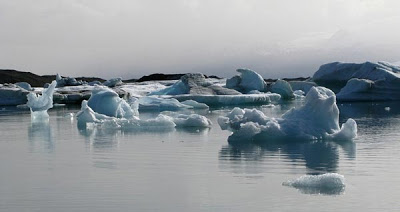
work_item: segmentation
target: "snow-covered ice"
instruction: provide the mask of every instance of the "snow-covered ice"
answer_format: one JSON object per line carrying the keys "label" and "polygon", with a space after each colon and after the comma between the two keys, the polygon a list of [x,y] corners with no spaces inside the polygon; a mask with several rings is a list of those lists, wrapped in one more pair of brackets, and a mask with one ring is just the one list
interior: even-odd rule
{"label": "snow-covered ice", "polygon": [[209,119],[204,116],[197,114],[192,114],[188,115],[184,114],[179,114],[179,115],[172,117],[174,122],[175,123],[177,127],[202,127],[211,127],[212,123]]}
{"label": "snow-covered ice", "polygon": [[257,139],[261,138],[266,139],[271,139],[294,138],[302,140],[321,140],[325,139],[340,140],[351,140],[357,136],[357,123],[352,119],[348,119],[346,123],[339,127],[339,111],[336,102],[335,94],[329,89],[322,87],[313,87],[308,93],[306,97],[304,106],[297,108],[293,108],[287,112],[280,118],[269,118],[260,111],[256,109],[245,109],[235,108],[226,117],[219,117],[218,122],[222,129],[228,129],[234,131],[230,139],[247,140]]}
{"label": "snow-covered ice", "polygon": [[281,185],[293,187],[299,189],[301,192],[311,194],[339,194],[343,192],[345,187],[345,180],[344,176],[336,173],[328,173],[320,175],[305,175],[293,180],[288,180]]}
{"label": "snow-covered ice", "polygon": [[254,90],[262,91],[266,91],[267,85],[262,76],[256,72],[252,70],[248,69],[237,69],[236,71],[240,73],[239,75],[235,75],[235,76],[231,78],[226,80],[226,87],[229,88],[237,90],[244,93],[247,93]]}

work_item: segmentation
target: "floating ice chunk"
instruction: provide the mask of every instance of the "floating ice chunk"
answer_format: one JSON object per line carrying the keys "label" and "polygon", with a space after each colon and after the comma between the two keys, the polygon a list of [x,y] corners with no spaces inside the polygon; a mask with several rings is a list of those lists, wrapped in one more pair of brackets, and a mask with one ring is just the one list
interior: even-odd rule
{"label": "floating ice chunk", "polygon": [[32,91],[34,90],[29,83],[25,82],[18,82],[14,84],[28,91]]}
{"label": "floating ice chunk", "polygon": [[313,87],[317,86],[318,85],[314,82],[306,81],[290,81],[289,83],[291,86],[293,90],[301,90],[305,92],[305,94],[307,94],[309,90]]}
{"label": "floating ice chunk", "polygon": [[27,105],[31,110],[32,112],[39,111],[46,111],[51,108],[53,107],[53,94],[55,90],[56,85],[57,85],[56,81],[53,81],[49,86],[48,88],[44,89],[43,90],[41,95],[37,95],[36,93],[31,92],[27,95],[27,99],[28,99]]}
{"label": "floating ice chunk", "polygon": [[294,96],[292,88],[290,84],[286,81],[278,79],[278,80],[271,85],[271,92],[280,94],[283,99],[290,99],[294,98]]}
{"label": "floating ice chunk", "polygon": [[240,138],[250,140],[258,138],[269,139],[295,138],[304,140],[327,139],[332,139],[351,140],[357,136],[357,126],[355,121],[350,119],[339,129],[339,111],[336,103],[335,94],[329,89],[322,87],[313,87],[306,96],[305,101],[305,105],[299,108],[294,108],[285,113],[281,118],[270,118],[264,115],[262,112],[255,109],[243,109],[236,108],[225,117],[219,118],[218,122],[222,129],[228,129],[234,132],[230,139]]}
{"label": "floating ice chunk", "polygon": [[140,97],[138,101],[140,110],[150,110],[165,111],[167,110],[172,111],[184,109],[191,109],[194,107],[189,105],[180,103],[179,101],[173,98],[168,98],[170,99],[165,98],[161,98],[150,96],[146,97]]}
{"label": "floating ice chunk", "polygon": [[161,90],[150,93],[149,95],[179,95],[183,94],[200,95],[236,95],[240,93],[232,89],[222,87],[212,82],[207,80],[203,74],[199,73],[189,73],[182,76],[180,80],[171,86]]}
{"label": "floating ice chunk", "polygon": [[311,194],[339,194],[343,192],[345,187],[345,180],[344,176],[336,173],[328,173],[320,175],[305,175],[298,178],[294,180],[290,180],[282,183],[284,184],[281,185],[293,187],[299,189],[301,192]]}
{"label": "floating ice chunk", "polygon": [[130,118],[138,115],[137,108],[133,107],[127,102],[123,99],[119,97],[117,93],[109,88],[100,86],[94,86],[96,87],[92,90],[92,94],[88,101],[88,105],[96,112],[102,114],[113,117],[126,118]]}
{"label": "floating ice chunk", "polygon": [[111,79],[110,79],[104,82],[103,85],[109,87],[114,87],[118,85],[122,84],[122,78],[113,78]]}
{"label": "floating ice chunk", "polygon": [[202,127],[200,128],[207,127],[211,127],[212,123],[209,119],[204,116],[196,114],[184,115],[186,114],[181,114],[173,118],[173,120],[177,127]]}
{"label": "floating ice chunk", "polygon": [[92,123],[96,126],[101,128],[112,129],[135,130],[144,130],[147,128],[173,128],[176,126],[172,118],[161,114],[154,119],[142,120],[135,116],[128,118],[130,119],[123,118],[119,118],[111,117],[101,114],[95,112],[88,105],[86,99],[82,103],[81,110],[77,114],[78,128],[82,129],[86,129],[88,123]]}
{"label": "floating ice chunk", "polygon": [[237,69],[236,71],[240,73],[240,75],[237,75],[229,79],[227,79],[226,83],[226,87],[229,88],[233,89],[246,93],[252,91],[252,90],[265,91],[267,86],[262,76],[256,72],[249,69]]}
{"label": "floating ice chunk", "polygon": [[305,92],[301,90],[297,90],[293,91],[293,93],[296,99],[306,98],[305,97]]}
{"label": "floating ice chunk", "polygon": [[193,107],[193,109],[209,109],[209,106],[208,105],[203,103],[199,103],[193,100],[188,100],[181,102],[182,104],[187,105]]}
{"label": "floating ice chunk", "polygon": [[73,86],[77,86],[85,84],[86,82],[81,81],[77,81],[75,78],[67,77],[65,78],[61,77],[57,72],[56,79],[57,85],[56,87]]}
{"label": "floating ice chunk", "polygon": [[281,97],[279,94],[271,93],[264,93],[260,94],[251,94],[229,95],[178,95],[173,97],[180,101],[192,100],[212,106],[216,106],[237,105],[253,105],[266,104],[270,103],[274,101],[279,101]]}

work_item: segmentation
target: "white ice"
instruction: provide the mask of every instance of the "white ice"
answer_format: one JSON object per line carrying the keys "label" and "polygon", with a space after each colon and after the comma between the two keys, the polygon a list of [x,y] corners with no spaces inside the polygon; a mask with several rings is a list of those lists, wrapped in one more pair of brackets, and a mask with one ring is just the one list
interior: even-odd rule
{"label": "white ice", "polygon": [[141,111],[146,110],[166,111],[166,110],[170,111],[174,111],[184,109],[191,109],[194,107],[186,104],[183,104],[177,100],[173,98],[160,98],[153,96],[146,96],[148,97],[143,97],[139,98],[138,102],[139,104],[139,108]]}
{"label": "white ice", "polygon": [[174,122],[175,123],[177,127],[211,127],[212,123],[209,119],[204,116],[197,114],[192,114],[188,115],[184,114],[179,114],[178,116],[172,117]]}
{"label": "white ice", "polygon": [[181,102],[182,104],[190,106],[194,109],[209,109],[209,106],[206,104],[197,102],[193,100],[188,100]]}
{"label": "white ice", "polygon": [[27,96],[28,101],[26,105],[30,108],[32,112],[39,111],[46,111],[51,108],[53,107],[53,94],[55,90],[57,83],[58,82],[54,81],[48,86],[50,87],[43,89],[41,96],[33,92],[30,92]]}
{"label": "white ice", "polygon": [[113,90],[107,87],[101,86],[94,86],[96,87],[92,90],[92,94],[88,101],[88,106],[98,113],[113,117],[124,118],[131,118],[138,115],[137,103],[131,102],[129,103],[125,100],[119,97],[119,95]]}
{"label": "white ice", "polygon": [[320,193],[325,194],[339,194],[344,191],[345,185],[345,180],[344,176],[336,173],[328,173],[320,175],[305,175],[293,180],[286,181],[281,185],[293,187],[301,190],[302,192],[307,193],[316,194]]}
{"label": "white ice", "polygon": [[29,83],[25,82],[18,82],[14,84],[28,91],[32,91],[34,90]]}
{"label": "white ice", "polygon": [[371,62],[367,62],[359,64],[355,63],[344,63],[336,62],[322,65],[319,69],[312,77],[314,81],[342,82],[346,82],[353,78],[373,80],[373,81],[380,80],[388,80],[399,79],[400,67],[386,62],[376,62],[378,63]]}
{"label": "white ice", "polygon": [[226,87],[228,88],[235,89],[241,92],[247,93],[253,90],[264,91],[266,91],[267,86],[262,76],[256,72],[249,69],[239,69],[236,71],[240,73],[240,74],[226,80]]}
{"label": "white ice", "polygon": [[292,87],[291,86],[287,81],[278,79],[278,80],[271,85],[271,92],[280,94],[282,99],[291,99],[295,97],[293,93]]}
{"label": "white ice", "polygon": [[206,104],[209,106],[216,106],[239,105],[245,105],[264,104],[268,104],[275,101],[279,101],[281,97],[279,94],[273,93],[264,93],[260,94],[251,94],[229,95],[177,95],[173,97],[180,101],[193,100],[197,102]]}
{"label": "white ice", "polygon": [[111,79],[110,79],[104,82],[103,85],[109,87],[114,87],[118,85],[122,84],[122,78],[113,78]]}
{"label": "white ice", "polygon": [[268,117],[258,110],[254,109],[245,109],[235,108],[225,117],[219,117],[218,122],[222,129],[228,129],[234,131],[230,139],[238,139],[249,140],[261,138],[266,139],[271,139],[294,138],[304,140],[319,140],[330,139],[351,140],[357,136],[357,127],[356,122],[352,119],[348,119],[346,123],[339,127],[339,111],[336,102],[335,94],[329,89],[322,87],[313,87],[308,93],[305,99],[305,104],[301,107],[297,108],[293,108],[287,112],[280,118],[272,118]]}

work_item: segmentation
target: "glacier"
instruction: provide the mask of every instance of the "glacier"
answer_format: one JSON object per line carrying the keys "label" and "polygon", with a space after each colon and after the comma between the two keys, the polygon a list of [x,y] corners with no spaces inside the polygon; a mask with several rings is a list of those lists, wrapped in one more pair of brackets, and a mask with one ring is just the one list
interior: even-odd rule
{"label": "glacier", "polygon": [[234,131],[229,140],[255,140],[260,139],[264,140],[273,139],[281,139],[294,138],[298,140],[353,140],[357,135],[357,124],[353,119],[349,119],[339,128],[339,111],[336,102],[336,95],[330,90],[323,87],[313,87],[307,94],[305,98],[305,104],[301,107],[292,109],[283,114],[281,118],[269,118],[260,111],[256,109],[246,109],[234,108],[229,114],[218,118],[218,123],[223,130],[229,130]]}

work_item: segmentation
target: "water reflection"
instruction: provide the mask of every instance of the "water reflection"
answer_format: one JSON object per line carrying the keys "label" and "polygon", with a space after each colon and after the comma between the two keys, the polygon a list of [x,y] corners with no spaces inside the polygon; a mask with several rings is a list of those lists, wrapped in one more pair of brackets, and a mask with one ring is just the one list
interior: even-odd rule
{"label": "water reflection", "polygon": [[[271,167],[281,162],[282,157],[284,157],[284,162],[294,166],[305,166],[307,169],[307,174],[318,174],[338,171],[339,149],[342,149],[348,159],[352,159],[356,157],[356,148],[354,142],[323,142],[325,141],[309,142],[283,141],[272,141],[264,142],[260,141],[250,142],[231,142],[226,146],[222,147],[219,153],[219,160],[225,162],[229,162],[225,168],[231,168],[235,173],[240,166],[246,166],[239,168],[247,173],[259,173],[266,170],[267,167],[261,167],[261,171],[254,169],[260,169],[259,162],[266,166],[270,165]],[[273,163],[265,163],[269,161]],[[258,165],[254,165],[254,163],[258,163]],[[279,159],[277,161],[273,159]]]}
{"label": "water reflection", "polygon": [[32,152],[34,151],[38,151],[38,150],[42,151],[44,150],[48,152],[53,152],[55,148],[53,135],[52,134],[52,130],[49,121],[32,121],[29,127],[28,128],[28,138],[30,142],[30,147]]}

